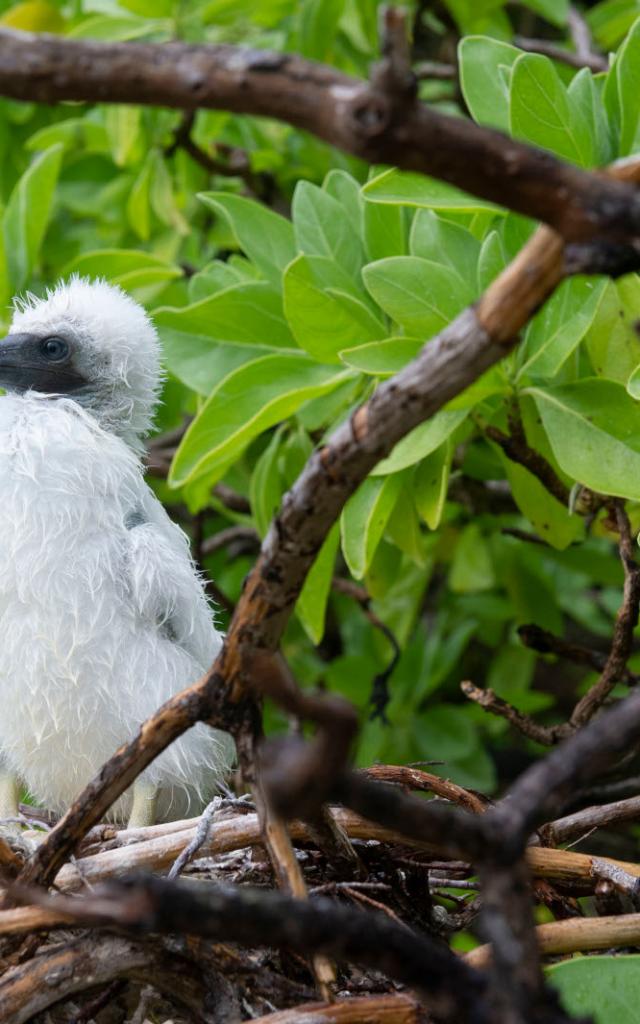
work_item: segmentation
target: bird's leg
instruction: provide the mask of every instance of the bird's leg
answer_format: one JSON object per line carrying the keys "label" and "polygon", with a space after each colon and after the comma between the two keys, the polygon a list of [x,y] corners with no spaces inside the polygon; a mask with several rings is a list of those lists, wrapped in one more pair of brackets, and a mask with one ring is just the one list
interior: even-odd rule
{"label": "bird's leg", "polygon": [[133,786],[133,802],[127,826],[129,829],[134,828],[147,827],[155,824],[156,805],[158,793],[157,787],[146,779],[138,777]]}
{"label": "bird's leg", "polygon": [[20,791],[17,776],[7,768],[0,765],[0,821],[11,818],[18,818],[20,814],[19,807],[19,797]]}

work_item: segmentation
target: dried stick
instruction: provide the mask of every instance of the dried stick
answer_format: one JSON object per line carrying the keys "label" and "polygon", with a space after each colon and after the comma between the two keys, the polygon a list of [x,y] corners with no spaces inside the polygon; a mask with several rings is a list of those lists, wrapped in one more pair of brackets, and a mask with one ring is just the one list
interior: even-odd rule
{"label": "dried stick", "polygon": [[251,1024],[299,1024],[302,1020],[307,1024],[425,1024],[424,1009],[408,995],[403,993],[349,998],[329,1004],[324,1003],[320,1004],[308,1003],[254,1019]]}
{"label": "dried stick", "polygon": [[483,1010],[483,982],[476,972],[438,941],[396,923],[383,914],[359,912],[321,897],[311,902],[299,901],[272,891],[222,886],[201,882],[196,885],[183,881],[169,881],[151,876],[119,882],[112,881],[93,896],[78,898],[37,896],[38,902],[48,909],[57,906],[81,924],[97,927],[115,927],[145,932],[202,935],[218,940],[252,946],[281,946],[309,953],[319,953],[371,967],[420,990],[436,1020],[444,1022],[488,1024],[487,1014]]}
{"label": "dried stick", "polygon": [[292,54],[228,46],[191,45],[172,41],[161,45],[137,42],[113,43],[22,33],[4,29],[0,34],[0,95],[46,103],[70,100],[146,104],[190,111],[201,107],[277,118],[313,134],[372,163],[389,164],[435,176],[471,192],[551,225],[567,239],[579,240],[596,234],[629,241],[640,232],[640,198],[628,187],[565,164],[549,154],[459,118],[447,117],[418,102],[399,104],[374,81],[370,84]]}
{"label": "dried stick", "polygon": [[[622,915],[603,917],[579,917],[539,925],[536,929],[536,936],[540,952],[542,956],[610,949],[620,947],[640,945],[640,913],[631,913]],[[466,961],[477,968],[482,968],[488,965],[491,957],[491,948],[488,944],[476,948],[465,956]]]}
{"label": "dried stick", "polygon": [[625,822],[632,822],[640,820],[640,795],[604,805],[596,805],[585,808],[542,826],[539,830],[542,840],[549,845],[555,845],[568,842],[578,836],[587,834],[595,829]]}
{"label": "dried stick", "polygon": [[76,993],[122,978],[153,982],[154,987],[192,1011],[199,1012],[199,1019],[212,1023],[213,1017],[201,1015],[206,990],[198,981],[198,975],[186,961],[177,962],[174,954],[167,954],[152,945],[120,936],[99,936],[93,935],[48,947],[29,960],[6,971],[0,979],[0,1010],[3,1020],[12,1024],[24,1024],[56,1003]]}
{"label": "dried stick", "polygon": [[[188,829],[171,833],[162,833],[163,826],[156,826],[147,831],[159,831],[159,835],[131,844],[123,837],[123,846],[92,853],[77,859],[76,865],[65,865],[55,879],[56,887],[65,892],[70,892],[140,870],[159,872],[166,871],[189,843],[195,839],[197,828],[197,818]],[[572,851],[532,845],[526,852],[527,863],[534,876],[574,883],[586,883],[595,878],[594,857]],[[371,840],[404,848],[412,846],[432,857],[443,857],[449,850],[436,833],[430,841],[410,838],[401,832],[378,825],[342,808],[333,808],[335,819],[351,840]],[[252,814],[222,821],[216,825],[215,834],[200,847],[203,856],[219,856],[233,851],[262,845],[263,838],[257,816]],[[23,934],[31,931],[48,930],[57,925],[69,923],[66,918],[51,919],[49,913],[32,908],[0,911],[0,934]],[[309,844],[315,841],[313,826],[295,820],[288,823],[287,828],[293,842]],[[629,875],[640,876],[640,865],[608,859],[608,863],[618,866]]]}

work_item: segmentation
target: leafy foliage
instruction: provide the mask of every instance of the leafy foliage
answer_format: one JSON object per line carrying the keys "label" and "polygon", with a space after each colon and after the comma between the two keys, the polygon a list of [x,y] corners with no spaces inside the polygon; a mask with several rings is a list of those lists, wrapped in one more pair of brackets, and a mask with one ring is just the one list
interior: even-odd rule
{"label": "leafy foliage", "polygon": [[[171,431],[190,417],[166,480],[154,484],[175,515],[184,507],[204,521],[205,536],[233,523],[256,527],[260,536],[311,452],[384,378],[400,369],[488,285],[531,236],[532,222],[436,181],[384,167],[368,171],[362,164],[293,129],[262,119],[199,111],[190,136],[207,158],[201,162],[179,145],[180,114],[164,110],[77,104],[52,109],[0,101],[0,293],[5,327],[10,295],[76,271],[116,281],[154,313],[169,373],[157,429]],[[578,493],[581,487],[627,499],[633,521],[640,521],[640,343],[636,333],[640,280],[632,274],[616,282],[597,277],[568,279],[532,321],[514,353],[396,447],[351,499],[315,562],[286,637],[285,652],[303,685],[323,685],[355,701],[362,715],[358,762],[438,760],[445,775],[489,793],[512,772],[514,760],[537,754],[502,722],[463,702],[458,683],[468,676],[548,723],[565,717],[568,696],[590,681],[583,672],[552,665],[521,645],[516,628],[528,622],[567,636],[606,645],[620,594],[621,572],[605,512],[584,516]],[[605,0],[589,9],[588,20],[599,46],[618,49],[606,74],[576,69],[513,46],[516,14],[507,3],[446,0],[447,17],[462,36],[458,51],[462,97],[451,87],[423,80],[420,93],[443,108],[511,133],[585,168],[636,152],[640,145],[638,94],[640,7],[631,0]],[[74,3],[0,3],[0,24],[106,40],[182,38],[289,48],[362,76],[376,55],[376,0],[197,0],[132,0]],[[372,608],[400,644],[401,655],[391,677],[387,721],[370,719],[370,683],[391,663],[392,647],[348,595],[331,589],[334,574],[351,575],[372,597]],[[515,422],[531,448],[544,457],[573,498],[563,503],[487,436],[487,428],[512,429]],[[206,559],[206,569],[233,601],[253,556],[220,550]],[[541,29],[566,41],[567,3],[530,0],[524,5]],[[442,31],[446,20],[416,7],[415,36]],[[230,510],[213,488],[222,482],[249,501],[250,513]],[[545,543],[528,543],[512,530],[533,533]]]}

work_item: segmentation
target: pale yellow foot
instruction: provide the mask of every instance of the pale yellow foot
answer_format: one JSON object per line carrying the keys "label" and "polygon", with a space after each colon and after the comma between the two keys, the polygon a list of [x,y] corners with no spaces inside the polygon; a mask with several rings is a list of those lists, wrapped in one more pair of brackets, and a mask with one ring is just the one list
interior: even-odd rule
{"label": "pale yellow foot", "polygon": [[38,844],[44,837],[46,833],[30,830],[26,834],[19,822],[10,819],[18,819],[20,815],[19,803],[20,789],[17,777],[7,769],[0,769],[0,836],[6,840],[11,848],[25,858],[29,857],[37,848]]}
{"label": "pale yellow foot", "polygon": [[158,791],[153,784],[139,777],[133,785],[133,801],[127,828],[136,828],[147,827],[155,824],[156,806]]}
{"label": "pale yellow foot", "polygon": [[0,772],[0,821],[6,819],[19,817],[19,802],[20,788],[16,776],[11,772],[3,768]]}

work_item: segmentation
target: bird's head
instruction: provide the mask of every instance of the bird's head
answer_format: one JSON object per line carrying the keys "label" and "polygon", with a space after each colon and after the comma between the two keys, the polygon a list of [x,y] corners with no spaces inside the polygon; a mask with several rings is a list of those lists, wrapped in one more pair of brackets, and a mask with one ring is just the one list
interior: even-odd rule
{"label": "bird's head", "polygon": [[143,308],[122,290],[101,280],[93,281],[76,277],[56,286],[41,299],[33,297],[16,301],[9,335],[0,342],[0,387],[14,393],[38,392],[47,396],[71,398],[93,415],[103,427],[133,443],[150,429],[161,382],[158,339],[155,329]]}

